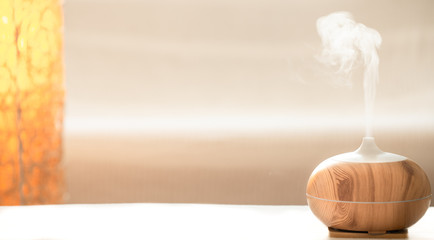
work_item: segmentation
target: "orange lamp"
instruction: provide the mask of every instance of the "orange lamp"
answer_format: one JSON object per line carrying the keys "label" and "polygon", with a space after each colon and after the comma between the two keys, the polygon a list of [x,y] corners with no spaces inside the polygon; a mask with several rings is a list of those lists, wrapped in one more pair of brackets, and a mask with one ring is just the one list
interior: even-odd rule
{"label": "orange lamp", "polygon": [[64,92],[62,44],[63,21],[61,3],[57,0],[0,0],[0,205],[50,204],[63,202],[64,184],[61,163],[61,144]]}

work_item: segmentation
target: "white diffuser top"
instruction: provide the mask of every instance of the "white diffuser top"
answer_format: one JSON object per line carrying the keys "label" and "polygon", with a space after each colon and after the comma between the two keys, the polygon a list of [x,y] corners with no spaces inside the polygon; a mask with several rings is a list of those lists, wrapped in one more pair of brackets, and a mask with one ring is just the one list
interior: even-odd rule
{"label": "white diffuser top", "polygon": [[381,151],[377,146],[373,137],[364,137],[361,145],[356,151],[352,152],[345,153],[334,156],[327,160],[332,160],[350,162],[368,162],[372,163],[379,162],[377,163],[384,162],[391,162],[407,160],[407,158],[403,156],[391,153]]}

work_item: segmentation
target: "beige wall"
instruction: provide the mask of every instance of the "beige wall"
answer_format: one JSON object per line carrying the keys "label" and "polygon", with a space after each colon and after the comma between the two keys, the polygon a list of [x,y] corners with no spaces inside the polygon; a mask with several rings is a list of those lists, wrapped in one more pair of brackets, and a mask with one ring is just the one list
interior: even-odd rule
{"label": "beige wall", "polygon": [[405,155],[421,164],[434,182],[434,93],[434,1],[247,1],[174,1],[170,0],[140,1],[67,0],[65,4],[65,48],[67,100],[65,123],[65,158],[71,202],[127,202],[136,201],[169,202],[212,202],[278,204],[304,204],[304,188],[310,172],[323,158],[355,149],[363,135],[363,105],[360,68],[353,73],[353,88],[340,87],[332,84],[333,80],[318,67],[313,56],[318,52],[320,44],[315,27],[316,18],[338,10],[352,11],[356,20],[378,30],[383,38],[380,54],[380,83],[377,90],[375,131],[378,144],[385,150]]}
{"label": "beige wall", "polygon": [[[321,132],[309,135],[285,132],[233,137],[182,137],[178,136],[166,137],[151,137],[144,135],[129,135],[103,134],[99,136],[67,136],[66,141],[66,153],[70,198],[70,203],[129,202],[188,202],[254,204],[306,204],[305,189],[308,178],[313,170],[321,161],[338,153],[355,150],[360,142],[354,134],[342,132],[335,133]],[[392,151],[410,157],[423,167],[433,183],[434,170],[432,161],[434,138],[432,134],[406,132],[396,134],[388,132],[378,134],[378,144],[386,151]]]}

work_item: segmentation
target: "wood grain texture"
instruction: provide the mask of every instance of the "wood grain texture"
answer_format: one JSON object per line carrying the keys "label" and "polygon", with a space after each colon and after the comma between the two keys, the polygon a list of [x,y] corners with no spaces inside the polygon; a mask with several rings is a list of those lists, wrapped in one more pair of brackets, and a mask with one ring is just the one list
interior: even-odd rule
{"label": "wood grain texture", "polygon": [[330,159],[320,164],[315,170],[309,180],[307,188],[308,203],[313,213],[327,226],[339,229],[355,231],[366,231],[370,232],[396,230],[406,228],[417,222],[424,214],[428,208],[431,201],[431,193],[429,181],[425,173],[415,162],[408,160],[393,162],[365,163],[337,161]]}

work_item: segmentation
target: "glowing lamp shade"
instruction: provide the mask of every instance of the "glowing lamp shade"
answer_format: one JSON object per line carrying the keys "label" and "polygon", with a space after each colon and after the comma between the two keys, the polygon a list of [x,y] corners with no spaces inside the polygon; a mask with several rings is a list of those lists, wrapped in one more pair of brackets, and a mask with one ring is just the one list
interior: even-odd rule
{"label": "glowing lamp shade", "polygon": [[61,139],[64,91],[63,82],[62,30],[63,24],[61,3],[57,0],[0,0],[0,205],[39,204],[50,204],[62,202],[64,187],[61,165]]}

